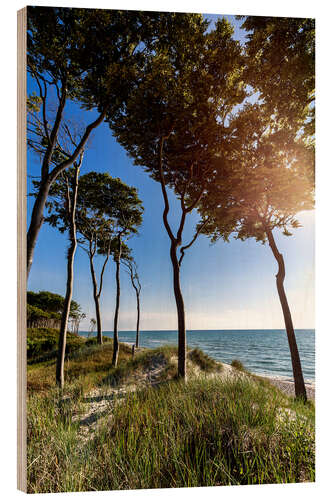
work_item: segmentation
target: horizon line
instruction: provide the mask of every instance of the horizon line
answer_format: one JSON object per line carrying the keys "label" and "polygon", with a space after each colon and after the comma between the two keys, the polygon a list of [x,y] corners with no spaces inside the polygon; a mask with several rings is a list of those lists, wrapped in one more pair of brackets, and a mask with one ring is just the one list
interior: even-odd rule
{"label": "horizon line", "polygon": [[[285,328],[246,328],[248,329],[240,328],[222,328],[218,329],[189,329],[185,331],[189,332],[204,331],[210,332],[208,331],[241,331],[258,330],[265,331],[278,330],[285,331]],[[179,330],[175,329],[171,330],[172,329],[163,329],[159,330],[155,329],[149,330],[143,329],[138,331],[141,332],[176,332]],[[295,331],[300,330],[315,330],[315,327],[309,327],[305,328],[294,328]],[[136,333],[136,330],[118,330],[118,333],[127,332],[131,332]],[[97,333],[96,331],[92,332],[89,332],[89,330],[80,330],[78,332]],[[103,330],[102,333],[107,332],[113,332],[113,330]]]}

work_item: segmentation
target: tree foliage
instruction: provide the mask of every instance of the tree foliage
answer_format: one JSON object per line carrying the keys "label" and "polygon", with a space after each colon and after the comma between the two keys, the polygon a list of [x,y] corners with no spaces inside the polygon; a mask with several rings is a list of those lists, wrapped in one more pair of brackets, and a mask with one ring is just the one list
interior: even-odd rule
{"label": "tree foliage", "polygon": [[[64,297],[58,294],[53,293],[48,291],[41,291],[37,292],[29,291],[27,293],[27,304],[31,306],[39,309],[46,313],[54,313],[60,316],[63,308],[64,301]],[[82,313],[81,307],[76,301],[72,300],[70,308],[70,314],[72,318]]]}
{"label": "tree foliage", "polygon": [[285,235],[290,235],[290,230],[300,226],[296,217],[299,212],[313,208],[313,181],[312,177],[314,161],[313,148],[306,145],[292,133],[289,127],[282,128],[267,114],[264,105],[246,105],[229,123],[233,133],[228,154],[224,153],[216,163],[217,171],[215,181],[210,185],[201,201],[201,212],[204,220],[209,215],[209,220],[202,232],[210,235],[214,241],[220,238],[227,239],[233,232],[239,238],[255,237],[259,241],[265,242],[267,238],[266,229],[281,229]]}
{"label": "tree foliage", "polygon": [[303,128],[303,135],[308,138],[314,134],[315,67],[315,20],[308,18],[288,18],[259,16],[247,16],[241,28],[247,29],[247,65],[246,78],[247,82],[260,92],[260,97],[271,114],[275,114],[283,123],[287,123],[296,128]]}
{"label": "tree foliage", "polygon": [[[32,263],[34,250],[43,219],[43,213],[49,189],[57,176],[75,161],[84,148],[93,130],[103,122],[107,112],[111,116],[123,105],[136,83],[138,68],[142,65],[151,40],[156,36],[156,26],[160,24],[160,15],[131,11],[115,11],[96,9],[78,9],[39,7],[28,7],[28,31],[27,50],[28,72],[35,81],[37,91],[28,98],[29,117],[28,136],[28,145],[41,157],[41,183],[34,205],[27,237],[27,264],[29,273]],[[64,122],[66,104],[70,101],[75,102],[85,109],[98,111],[75,140],[73,132]],[[59,148],[59,135],[64,129],[70,139],[68,149]]]}

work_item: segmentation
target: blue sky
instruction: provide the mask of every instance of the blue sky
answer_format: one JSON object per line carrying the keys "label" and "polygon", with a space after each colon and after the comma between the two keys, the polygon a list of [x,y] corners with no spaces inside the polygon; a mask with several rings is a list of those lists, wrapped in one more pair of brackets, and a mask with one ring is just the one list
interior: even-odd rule
{"label": "blue sky", "polygon": [[[184,257],[182,269],[182,286],[186,311],[187,329],[284,328],[283,317],[275,285],[276,262],[269,247],[250,240],[243,242],[231,239],[230,244],[219,242],[212,246],[207,237],[200,236]],[[103,124],[94,133],[81,170],[82,174],[92,170],[106,172],[115,177],[119,177],[129,185],[136,187],[145,209],[143,223],[138,236],[128,241],[138,265],[142,288],[142,300],[141,329],[146,330],[177,329],[177,319],[172,287],[172,272],[169,254],[169,240],[162,222],[163,205],[160,185],[152,180],[142,168],[133,165],[131,160],[113,138],[107,125]],[[276,243],[286,259],[286,288],[295,328],[314,328],[314,212],[300,214],[301,228],[296,230],[291,238],[276,233]],[[64,295],[66,279],[66,261],[67,237],[44,223],[38,239],[27,289],[36,291],[47,290]],[[95,317],[88,257],[79,247],[76,255],[75,268],[74,299],[80,303],[88,319],[81,324],[81,329],[87,328],[91,317]],[[136,319],[135,295],[126,272],[122,270],[121,279],[122,289],[119,324],[120,330],[134,330]],[[107,268],[101,300],[103,330],[112,330],[115,299],[115,264],[111,261]],[[170,191],[170,223],[176,225],[180,215],[178,202]],[[189,217],[184,232],[184,242],[190,241],[198,217],[194,211]],[[39,160],[29,152],[28,157],[28,174],[35,176],[40,172]],[[93,119],[93,112],[83,112],[79,115],[87,123]],[[240,22],[236,21],[235,37],[242,38],[239,29]],[[28,223],[30,219],[32,199],[28,197]],[[76,109],[69,105],[69,114]],[[95,266],[100,267],[101,263],[97,258]]]}

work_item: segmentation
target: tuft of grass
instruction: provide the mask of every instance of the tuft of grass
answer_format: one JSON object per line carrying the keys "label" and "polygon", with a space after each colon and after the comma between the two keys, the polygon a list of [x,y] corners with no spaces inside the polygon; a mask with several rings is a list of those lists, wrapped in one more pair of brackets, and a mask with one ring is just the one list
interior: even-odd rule
{"label": "tuft of grass", "polygon": [[244,366],[242,362],[240,360],[234,359],[236,360],[232,360],[231,365],[234,368],[240,371],[244,372],[246,371]]}
{"label": "tuft of grass", "polygon": [[82,387],[78,382],[66,388],[65,398],[55,391],[50,391],[46,398],[33,394],[28,403],[28,489],[29,493],[75,491],[204,486],[275,483],[314,481],[314,408],[310,405],[301,405],[267,386],[248,379],[219,379],[199,378],[188,381],[172,380],[164,384],[128,394],[113,407],[112,417],[96,429],[92,439],[84,440],[80,437],[78,421],[73,418],[80,411]]}
{"label": "tuft of grass", "polygon": [[[177,347],[171,346],[165,346],[155,349],[145,349],[134,356],[121,363],[106,376],[102,381],[102,385],[108,385],[115,386],[123,382],[131,383],[136,381],[144,376],[145,372],[160,368],[156,382],[164,381],[176,377],[177,373],[177,367],[175,363],[172,363],[172,359],[177,355]],[[129,350],[131,353],[131,348],[126,346]]]}
{"label": "tuft of grass", "polygon": [[[97,337],[96,336],[94,337],[90,337],[85,340],[85,346],[99,345],[97,341]],[[103,344],[104,343],[113,342],[113,339],[110,337],[102,335]]]}
{"label": "tuft of grass", "polygon": [[188,357],[191,361],[197,365],[205,372],[221,371],[223,368],[223,366],[210,357],[205,353],[201,350],[197,348],[195,348],[189,352]]}

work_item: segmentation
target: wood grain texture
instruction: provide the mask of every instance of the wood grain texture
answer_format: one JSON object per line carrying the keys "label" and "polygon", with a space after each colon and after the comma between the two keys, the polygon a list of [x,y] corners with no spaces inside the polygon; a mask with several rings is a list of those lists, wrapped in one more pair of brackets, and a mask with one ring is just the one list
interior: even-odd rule
{"label": "wood grain texture", "polygon": [[17,488],[26,492],[27,484],[27,460],[26,441],[27,437],[26,416],[27,378],[26,335],[26,221],[27,183],[27,154],[26,131],[26,69],[26,43],[27,21],[27,8],[22,8],[17,14],[17,131],[17,230],[18,234],[17,255],[17,376]]}

